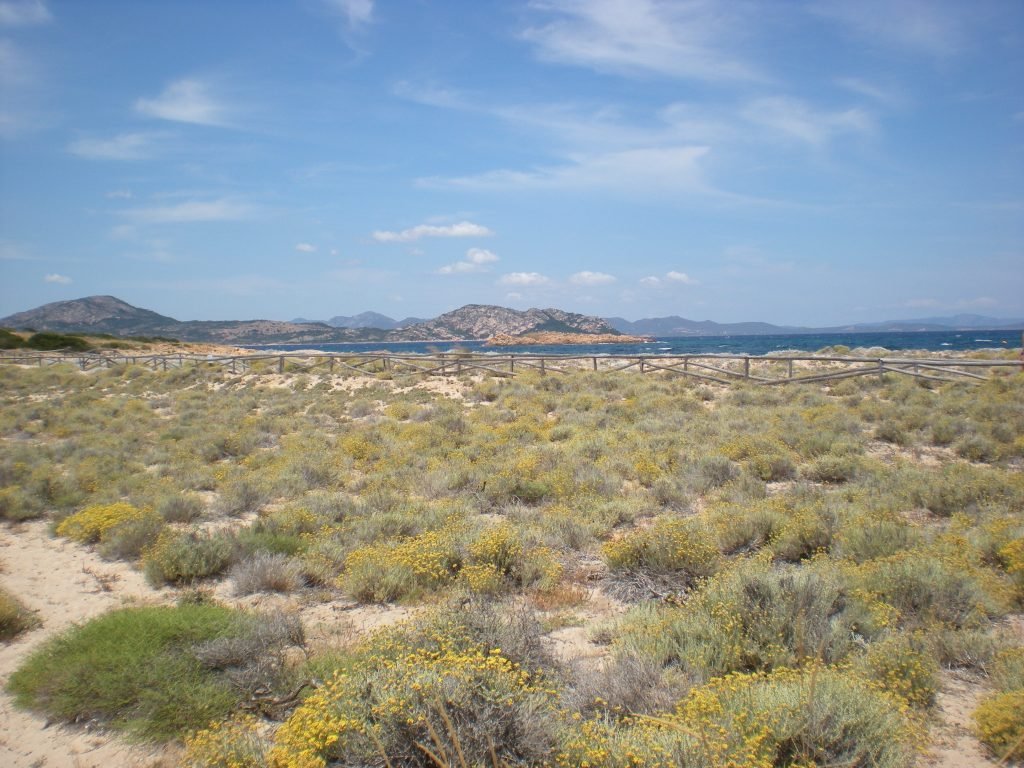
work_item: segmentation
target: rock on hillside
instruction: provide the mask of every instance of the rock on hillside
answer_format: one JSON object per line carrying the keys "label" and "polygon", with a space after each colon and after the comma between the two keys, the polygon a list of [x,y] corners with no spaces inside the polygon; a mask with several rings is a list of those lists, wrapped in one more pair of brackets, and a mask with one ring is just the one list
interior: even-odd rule
{"label": "rock on hillside", "polygon": [[514,335],[544,331],[566,333],[609,334],[618,335],[617,331],[601,318],[553,309],[531,309],[523,311],[492,305],[471,304],[441,315],[435,319],[394,332],[389,336],[397,340],[438,340],[487,339],[499,333]]}

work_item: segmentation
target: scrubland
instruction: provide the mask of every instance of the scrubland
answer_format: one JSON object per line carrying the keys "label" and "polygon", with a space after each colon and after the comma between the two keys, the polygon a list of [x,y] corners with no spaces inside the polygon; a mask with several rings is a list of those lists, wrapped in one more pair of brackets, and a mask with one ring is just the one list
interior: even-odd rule
{"label": "scrubland", "polygon": [[[61,723],[91,724],[143,743],[177,745],[174,761],[187,766],[306,768],[325,766],[900,766],[934,764],[933,747],[945,732],[941,699],[947,680],[965,681],[980,698],[970,728],[994,761],[1024,758],[1024,374],[1006,372],[985,383],[940,384],[891,375],[785,388],[721,387],[633,372],[414,381],[291,373],[236,376],[201,366],[159,373],[131,365],[95,371],[0,366],[0,513],[15,540],[26,521],[46,520],[52,536],[140,570],[152,594],[49,636],[24,596],[0,591],[0,633],[18,643],[40,636],[6,684],[17,704]],[[395,620],[372,632],[326,616],[352,615],[384,603]]]}

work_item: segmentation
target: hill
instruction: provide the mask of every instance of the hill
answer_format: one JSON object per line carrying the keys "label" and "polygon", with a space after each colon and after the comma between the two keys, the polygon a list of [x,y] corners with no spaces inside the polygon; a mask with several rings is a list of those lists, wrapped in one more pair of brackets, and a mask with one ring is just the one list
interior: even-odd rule
{"label": "hill", "polygon": [[[619,333],[600,318],[566,312],[556,309],[532,309],[521,311],[490,305],[469,305],[442,315],[437,318],[390,330],[364,326],[354,327],[333,327],[326,323],[264,320],[222,321],[182,321],[131,305],[112,296],[93,296],[75,300],[56,302],[0,319],[0,325],[14,328],[127,336],[163,336],[188,341],[233,344],[287,343],[312,344],[375,341],[440,341],[488,338],[498,333],[513,335],[542,331],[573,333]],[[363,313],[360,317],[369,322],[376,318],[390,319],[375,313]],[[408,317],[403,323],[417,319]]]}

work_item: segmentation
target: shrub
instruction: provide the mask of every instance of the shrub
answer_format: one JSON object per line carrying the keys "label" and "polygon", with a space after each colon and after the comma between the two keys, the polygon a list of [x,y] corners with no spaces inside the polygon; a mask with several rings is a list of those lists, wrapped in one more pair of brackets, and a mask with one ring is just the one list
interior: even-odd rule
{"label": "shrub", "polygon": [[564,767],[584,765],[594,768],[630,768],[638,764],[660,768],[706,768],[710,766],[790,766],[839,765],[901,768],[912,763],[912,741],[917,735],[894,700],[848,674],[814,665],[808,670],[781,669],[773,672],[726,676],[691,691],[672,714],[663,717],[637,718],[618,723],[604,719],[589,720],[567,738],[558,764]]}
{"label": "shrub", "polygon": [[210,671],[188,650],[203,642],[244,633],[252,624],[245,615],[219,606],[197,605],[190,606],[129,608],[113,611],[72,629],[44,644],[10,677],[9,687],[20,706],[31,707],[64,722],[95,721],[140,737],[162,740],[171,738],[225,716],[240,699],[225,676]]}
{"label": "shrub", "polygon": [[262,722],[250,714],[241,714],[226,720],[214,722],[207,727],[188,736],[185,741],[185,752],[182,762],[183,768],[266,768],[267,753],[271,745]]}
{"label": "shrub", "polygon": [[908,550],[883,559],[870,561],[861,566],[857,577],[861,586],[898,610],[900,624],[909,628],[925,627],[934,622],[956,628],[976,626],[988,618],[1001,612],[996,599],[989,594],[964,564],[919,551]]}
{"label": "shrub", "polygon": [[164,519],[157,513],[147,510],[147,514],[137,519],[129,520],[109,529],[102,535],[99,547],[99,553],[105,559],[135,559],[148,547],[154,543],[165,525]]}
{"label": "shrub", "polygon": [[803,476],[809,480],[816,482],[837,484],[854,480],[860,468],[860,463],[856,456],[839,456],[828,454],[817,459],[803,470]]}
{"label": "shrub", "polygon": [[220,574],[231,564],[234,548],[232,537],[224,534],[206,534],[196,531],[182,532],[165,529],[159,536],[153,546],[145,551],[143,557],[143,569],[148,581],[155,586],[185,584]]}
{"label": "shrub", "polygon": [[549,759],[554,745],[557,722],[557,702],[543,676],[509,655],[505,648],[485,641],[478,630],[463,623],[450,613],[441,613],[413,623],[383,630],[354,651],[344,662],[344,666],[298,708],[276,732],[269,760],[275,765],[325,766],[328,762],[353,765],[381,764],[424,766],[449,764],[427,755],[460,756],[461,765],[537,764]]}
{"label": "shrub", "polygon": [[801,510],[790,515],[782,525],[769,547],[777,559],[787,562],[796,562],[830,550],[832,542],[834,523],[827,514],[811,510]]}
{"label": "shrub", "polygon": [[875,680],[884,690],[897,696],[916,709],[929,707],[934,703],[938,682],[938,667],[934,658],[925,646],[923,639],[901,634],[895,634],[870,645],[866,653],[859,661],[857,667],[867,679]]}
{"label": "shrub", "polygon": [[193,493],[182,492],[163,498],[157,505],[156,510],[167,522],[176,523],[188,523],[193,522],[202,515],[205,506],[200,496]]}
{"label": "shrub", "polygon": [[878,558],[888,557],[911,547],[918,537],[915,530],[900,520],[880,520],[858,519],[849,522],[839,531],[836,538],[840,555],[859,563]]}
{"label": "shrub", "polygon": [[462,563],[462,557],[458,547],[457,531],[453,528],[446,528],[391,542],[368,545],[351,551],[345,559],[344,571],[339,580],[340,586],[357,600],[364,602],[386,602],[415,595],[419,592],[434,589],[450,582],[456,575]]}
{"label": "shrub", "polygon": [[9,486],[0,490],[0,518],[12,522],[17,522],[35,518],[41,516],[46,509],[42,499],[19,486]]}
{"label": "shrub", "polygon": [[93,349],[92,345],[82,337],[75,335],[67,335],[49,332],[39,332],[33,334],[24,342],[24,346],[41,351],[87,351]]}
{"label": "shrub", "polygon": [[234,594],[245,595],[264,591],[288,593],[301,587],[303,582],[300,564],[286,555],[263,552],[257,553],[231,567],[229,577],[234,585]]}
{"label": "shrub", "polygon": [[838,574],[830,569],[786,566],[779,569],[757,562],[722,573],[708,581],[679,607],[635,611],[625,620],[618,648],[683,666],[699,675],[709,676],[798,665],[817,658],[830,663],[844,658],[852,648],[854,631],[863,632]]}
{"label": "shrub", "polygon": [[56,534],[83,543],[94,543],[101,540],[105,533],[125,523],[141,520],[153,513],[149,510],[140,509],[123,502],[90,506],[64,519],[56,528]]}
{"label": "shrub", "polygon": [[7,590],[0,587],[0,641],[9,641],[21,633],[39,626],[41,622],[36,615],[29,610],[12,594]]}
{"label": "shrub", "polygon": [[1020,716],[1024,709],[1024,688],[1011,691],[999,693],[986,697],[973,713],[977,734],[980,740],[987,745],[994,755],[1002,761],[1024,759],[1024,719]]}
{"label": "shrub", "polygon": [[1018,646],[1002,650],[995,658],[991,671],[992,682],[998,690],[1007,691],[1020,689],[1024,690],[1024,646]]}

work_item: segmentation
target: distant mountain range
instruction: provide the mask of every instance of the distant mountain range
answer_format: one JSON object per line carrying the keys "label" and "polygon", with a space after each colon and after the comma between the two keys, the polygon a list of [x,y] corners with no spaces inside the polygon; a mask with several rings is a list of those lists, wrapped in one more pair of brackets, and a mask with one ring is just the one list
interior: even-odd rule
{"label": "distant mountain range", "polygon": [[[368,328],[386,330],[399,329],[425,322],[425,318],[408,317],[398,321],[377,312],[368,311],[352,316],[335,316],[324,322],[331,327],[358,329]],[[322,322],[299,318],[291,322],[303,324]]]}
{"label": "distant mountain range", "polygon": [[[263,320],[228,321],[182,321],[131,305],[113,296],[93,296],[75,300],[56,302],[0,319],[0,325],[20,329],[26,328],[59,332],[103,333],[121,336],[163,336],[188,341],[234,344],[280,343],[317,344],[337,342],[410,341],[447,341],[488,338],[497,333],[513,335],[532,332],[551,331],[567,333],[614,334],[619,333],[601,318],[566,312],[556,309],[532,309],[520,311],[497,306],[470,304],[430,320],[391,329],[364,327],[334,327],[328,323]],[[357,320],[373,313],[365,313],[354,318],[334,318],[334,320]]]}
{"label": "distant mountain range", "polygon": [[953,316],[865,323],[825,327],[780,326],[762,322],[718,323],[711,321],[693,321],[677,316],[643,319],[632,322],[619,317],[608,318],[609,324],[622,333],[663,337],[814,334],[831,333],[942,331],[983,329],[996,330],[1011,330],[1024,328],[1024,319],[1002,319],[973,314],[961,314]]}
{"label": "distant mountain range", "polygon": [[0,319],[0,326],[62,332],[104,333],[122,336],[164,336],[183,340],[233,344],[281,343],[311,344],[386,341],[446,341],[490,338],[496,334],[515,335],[540,332],[629,335],[666,337],[821,333],[968,330],[982,329],[1007,330],[1024,329],[1024,319],[1009,320],[969,314],[820,328],[780,326],[760,322],[728,323],[689,320],[678,316],[642,319],[633,322],[617,317],[607,319],[549,308],[520,311],[493,305],[470,304],[427,321],[416,317],[398,321],[371,311],[348,317],[339,315],[326,322],[258,320],[232,321],[181,321],[127,303],[112,296],[93,296],[75,300],[56,302]]}

